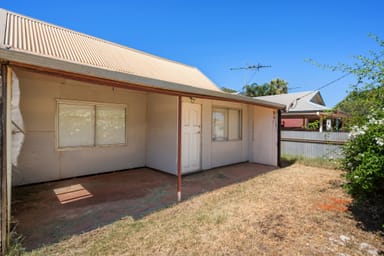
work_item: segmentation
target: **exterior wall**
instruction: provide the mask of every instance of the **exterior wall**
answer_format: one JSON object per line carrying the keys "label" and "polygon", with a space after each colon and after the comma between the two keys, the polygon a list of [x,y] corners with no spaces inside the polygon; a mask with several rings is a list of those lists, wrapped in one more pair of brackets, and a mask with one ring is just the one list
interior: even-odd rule
{"label": "exterior wall", "polygon": [[[12,145],[14,185],[18,185],[46,181],[91,174],[146,166],[173,174],[177,174],[177,97],[153,93],[146,93],[117,88],[102,86],[19,70],[15,70],[19,80],[18,87],[13,91],[15,105],[13,109],[14,132]],[[277,121],[276,111],[267,108],[251,106],[246,104],[204,99],[191,99],[184,96],[183,101],[192,102],[201,105],[202,114],[201,141],[201,170],[247,161],[277,165],[277,131],[272,127]],[[56,143],[56,103],[57,99],[127,104],[127,145],[121,146],[112,146],[58,150]],[[212,110],[215,106],[242,110],[242,140],[224,141],[212,141]]]}
{"label": "exterior wall", "polygon": [[304,118],[292,118],[294,119],[288,118],[282,118],[282,127],[285,128],[304,128],[305,126]]}
{"label": "exterior wall", "polygon": [[150,93],[152,94],[148,94],[147,104],[147,141],[146,146],[147,150],[146,155],[146,166],[177,175],[177,96],[172,96]]}
{"label": "exterior wall", "polygon": [[[248,142],[249,144],[248,135],[248,125],[247,127],[248,119],[248,107],[243,104],[224,102],[213,101],[212,106],[221,106],[225,107],[238,108],[242,110],[242,139],[237,141],[214,141],[210,138],[212,144],[211,153],[212,151],[211,168],[230,164],[248,161]],[[210,117],[213,114],[209,113]]]}
{"label": "exterior wall", "polygon": [[278,148],[277,127],[277,110],[272,109],[258,106],[253,106],[252,109],[253,124],[252,145],[251,150],[252,150],[250,158],[252,162],[255,162],[269,165],[278,166],[278,156],[277,152]]}
{"label": "exterior wall", "polygon": [[[19,78],[19,110],[16,105],[13,112],[18,113],[15,117],[15,122],[22,131],[15,132],[13,147],[13,176],[15,185],[46,181],[116,170],[145,166],[146,114],[146,94],[138,92],[104,86],[96,86],[91,84],[18,70],[14,70]],[[56,99],[61,99],[127,104],[127,146],[112,146],[63,150],[58,150],[56,146]]]}
{"label": "exterior wall", "polygon": [[[248,108],[246,104],[233,103],[229,102],[212,100],[197,100],[196,103],[202,105],[202,170],[204,170],[225,165],[248,161]],[[237,141],[212,141],[212,107],[216,107],[222,107],[238,109],[242,109],[242,139]]]}
{"label": "exterior wall", "polygon": [[[201,170],[205,170],[220,166],[248,161],[248,108],[246,104],[242,104],[219,101],[200,99],[194,99],[194,104],[201,105],[202,117],[201,138]],[[173,174],[177,175],[177,97],[157,94],[148,94],[147,123],[147,143],[146,166]],[[239,109],[242,109],[242,140],[236,141],[212,141],[212,106],[216,106]],[[191,102],[190,98],[185,97],[182,102]]]}

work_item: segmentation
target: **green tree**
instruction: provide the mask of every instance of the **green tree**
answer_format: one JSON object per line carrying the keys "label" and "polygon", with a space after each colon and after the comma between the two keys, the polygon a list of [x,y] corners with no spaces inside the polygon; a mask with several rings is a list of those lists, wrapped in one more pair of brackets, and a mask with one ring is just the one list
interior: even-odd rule
{"label": "green tree", "polygon": [[269,95],[286,94],[288,91],[288,83],[284,80],[277,78],[273,80],[269,83],[271,94]]}
{"label": "green tree", "polygon": [[253,83],[249,85],[245,85],[243,88],[243,90],[242,94],[243,94],[250,97],[255,97],[260,96],[267,95],[266,92],[268,88],[267,87],[264,83],[264,85],[258,85],[257,83]]}
{"label": "green tree", "polygon": [[264,96],[269,95],[275,95],[280,94],[287,93],[288,89],[287,85],[289,84],[284,80],[277,78],[268,83],[266,83],[262,85],[255,83],[249,85],[245,85],[243,88],[243,94],[250,97]]}
{"label": "green tree", "polygon": [[336,106],[336,108],[350,114],[351,117],[348,123],[351,127],[355,125],[362,125],[369,120],[366,119],[369,113],[378,109],[383,109],[384,105],[384,40],[379,39],[377,36],[371,35],[372,38],[376,41],[380,48],[378,52],[371,51],[368,56],[359,56],[355,57],[357,61],[355,64],[351,65],[342,64],[337,66],[323,66],[331,69],[354,75],[357,79],[357,82],[351,86],[351,90],[347,97]]}
{"label": "green tree", "polygon": [[236,90],[226,87],[221,87],[221,90],[228,93],[233,93],[238,92]]}
{"label": "green tree", "polygon": [[380,86],[372,89],[354,88],[344,99],[335,106],[335,109],[342,111],[342,112],[350,114],[350,117],[346,121],[345,125],[351,127],[356,125],[361,126],[366,122],[366,118],[372,110],[377,108],[384,107],[384,86]]}
{"label": "green tree", "polygon": [[346,176],[348,183],[346,187],[355,198],[360,199],[382,200],[379,196],[384,194],[384,92],[384,41],[375,36],[374,38],[381,48],[378,52],[370,52],[369,56],[357,56],[357,62],[353,65],[340,65],[332,68],[355,75],[357,79],[357,83],[352,86],[352,90],[349,94],[338,106],[341,110],[348,111],[352,116],[349,124],[351,128],[350,139],[343,147],[344,158],[342,162],[342,166],[347,172]]}

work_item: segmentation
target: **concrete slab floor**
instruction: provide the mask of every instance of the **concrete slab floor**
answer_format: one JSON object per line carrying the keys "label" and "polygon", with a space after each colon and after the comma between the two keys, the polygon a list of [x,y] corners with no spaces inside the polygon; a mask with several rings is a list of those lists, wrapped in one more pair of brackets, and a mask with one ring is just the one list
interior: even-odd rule
{"label": "concrete slab floor", "polygon": [[[177,198],[176,191],[177,177],[172,175],[146,168],[136,169],[71,179],[28,186],[16,187],[13,192],[12,212],[13,218],[16,223],[16,232],[23,237],[23,246],[28,250],[40,247],[45,244],[52,244],[72,235],[86,232],[111,223],[122,218],[130,217],[138,219],[176,203]],[[182,180],[182,199],[187,200],[193,196],[235,183],[242,182],[261,174],[277,168],[274,167],[250,163],[242,163],[184,176]]]}

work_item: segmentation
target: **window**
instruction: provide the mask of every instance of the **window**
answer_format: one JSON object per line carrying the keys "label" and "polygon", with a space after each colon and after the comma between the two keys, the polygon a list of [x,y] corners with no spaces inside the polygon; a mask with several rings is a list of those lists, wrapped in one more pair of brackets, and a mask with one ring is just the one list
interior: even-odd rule
{"label": "window", "polygon": [[126,144],[126,106],[118,104],[108,104],[96,103],[80,102],[62,101],[63,100],[57,102],[58,108],[58,123],[57,127],[58,139],[58,148],[79,147],[91,147],[107,145],[119,145]]}
{"label": "window", "polygon": [[237,140],[241,140],[242,136],[241,127],[242,121],[241,114],[241,110],[217,107],[214,107],[212,114],[212,140],[217,141]]}

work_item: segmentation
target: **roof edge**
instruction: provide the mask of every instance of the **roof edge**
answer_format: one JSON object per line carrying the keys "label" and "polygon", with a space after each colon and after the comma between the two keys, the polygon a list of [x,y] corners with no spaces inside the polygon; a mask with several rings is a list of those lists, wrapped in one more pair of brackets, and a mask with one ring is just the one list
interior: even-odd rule
{"label": "roof edge", "polygon": [[0,47],[4,48],[5,46],[5,36],[6,24],[8,12],[7,10],[0,8]]}
{"label": "roof edge", "polygon": [[47,57],[9,49],[4,49],[0,48],[0,60],[8,61],[53,70],[91,77],[104,79],[124,83],[128,83],[145,87],[159,89],[166,91],[170,91],[212,97],[219,99],[223,99],[258,105],[276,109],[284,109],[285,105],[266,101],[249,97],[239,95],[235,95],[219,91],[210,90],[166,81],[143,77],[135,75],[104,69],[92,66],[87,66],[62,60]]}

